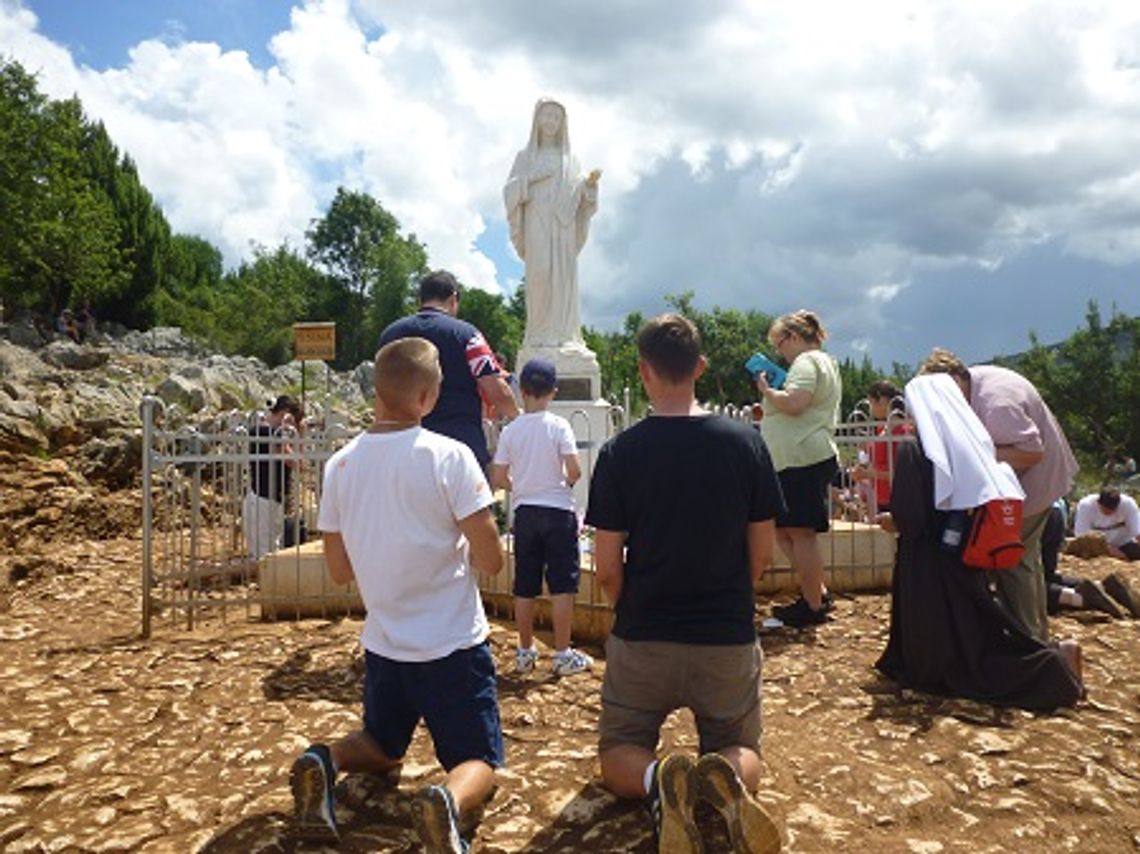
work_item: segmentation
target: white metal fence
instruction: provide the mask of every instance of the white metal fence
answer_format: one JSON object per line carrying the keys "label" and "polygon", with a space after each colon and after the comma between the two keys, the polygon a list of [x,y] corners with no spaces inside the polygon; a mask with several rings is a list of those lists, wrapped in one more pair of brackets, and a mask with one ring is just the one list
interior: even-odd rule
{"label": "white metal fence", "polygon": [[[247,620],[269,617],[338,616],[355,609],[354,599],[321,574],[312,579],[312,549],[323,474],[327,459],[352,436],[326,409],[297,428],[286,427],[270,436],[255,435],[265,413],[220,415],[205,424],[190,425],[177,410],[150,396],[141,402],[144,431],[143,484],[142,632],[148,636],[156,624],[190,629],[204,619]],[[884,424],[872,420],[862,405],[837,430],[842,477],[835,483],[832,531],[823,539],[830,585],[837,590],[885,587],[889,582],[894,540],[872,525],[877,508],[860,498],[860,486],[850,475],[863,456],[872,457],[874,446],[887,445],[886,462],[893,469],[893,447],[912,438],[896,415]],[[609,627],[610,611],[595,580],[591,531],[582,535],[582,580],[575,617],[575,631],[585,636],[601,636]],[[480,581],[490,611],[510,613],[513,566],[509,559],[506,572]],[[588,412],[571,413],[586,473],[606,436],[592,436]],[[778,553],[775,567],[764,577],[762,593],[794,589],[796,583],[786,562]],[[628,409],[612,407],[607,426],[612,433],[629,426]],[[750,423],[752,407],[724,406],[714,411]],[[256,495],[270,495],[274,500],[254,501]]]}

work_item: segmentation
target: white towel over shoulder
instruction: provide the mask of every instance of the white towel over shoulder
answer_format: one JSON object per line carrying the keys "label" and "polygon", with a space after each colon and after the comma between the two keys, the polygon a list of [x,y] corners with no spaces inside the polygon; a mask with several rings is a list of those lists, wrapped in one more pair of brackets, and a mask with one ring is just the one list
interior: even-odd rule
{"label": "white towel over shoulder", "polygon": [[908,409],[914,420],[924,453],[934,466],[934,505],[940,510],[969,509],[1000,498],[1024,499],[1025,494],[1012,468],[1006,463],[996,461],[994,443],[979,418],[971,408],[954,379],[948,373],[917,376],[906,385],[905,394]]}

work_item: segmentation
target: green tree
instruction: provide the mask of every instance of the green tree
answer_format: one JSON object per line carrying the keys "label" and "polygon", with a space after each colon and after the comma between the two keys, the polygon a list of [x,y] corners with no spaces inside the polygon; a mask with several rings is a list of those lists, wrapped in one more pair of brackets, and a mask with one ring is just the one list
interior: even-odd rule
{"label": "green tree", "polygon": [[1035,384],[1060,422],[1071,445],[1097,467],[1108,461],[1140,456],[1140,434],[1136,431],[1140,420],[1140,318],[1130,318],[1114,311],[1108,323],[1103,323],[1097,303],[1090,301],[1086,315],[1086,326],[1055,347],[1044,347],[1031,332],[1031,349],[1011,364]]}
{"label": "green tree", "polygon": [[516,315],[511,312],[509,305],[501,294],[493,294],[474,288],[463,288],[461,295],[458,315],[476,326],[483,334],[493,351],[505,357],[506,362],[516,370],[521,368],[515,361],[522,339],[523,329]]}
{"label": "green tree", "polygon": [[625,390],[629,388],[631,416],[638,417],[645,412],[648,404],[638,371],[638,356],[636,344],[636,336],[644,321],[640,312],[633,312],[626,316],[621,332],[604,332],[588,328],[583,329],[584,339],[588,347],[596,354],[601,372],[602,396],[612,403],[623,405]]}
{"label": "green tree", "polygon": [[140,180],[134,162],[128,157],[119,153],[100,122],[88,127],[83,147],[83,152],[92,184],[106,196],[113,210],[118,232],[118,247],[127,273],[118,290],[105,293],[95,307],[100,316],[113,317],[129,326],[146,327],[154,321],[154,291],[163,286],[170,254],[171,231],[165,218]]}
{"label": "green tree", "polygon": [[219,343],[226,352],[254,355],[271,365],[283,364],[292,358],[293,323],[303,320],[321,320],[310,311],[310,301],[321,285],[322,274],[285,243],[272,250],[256,246],[253,262],[243,262],[237,270],[223,277],[218,309],[222,322],[217,332]]}
{"label": "green tree", "polygon": [[167,271],[162,288],[157,290],[153,299],[153,316],[158,325],[179,326],[188,334],[214,345],[218,344],[222,336],[218,327],[225,320],[219,316],[219,289],[223,274],[223,261],[221,251],[205,239],[190,235],[178,234],[171,239],[167,252],[166,265]]}
{"label": "green tree", "polygon": [[774,354],[767,342],[767,334],[773,320],[771,316],[755,310],[742,311],[714,306],[711,311],[703,311],[693,304],[694,292],[690,290],[678,295],[667,295],[665,301],[671,309],[689,318],[697,327],[702,339],[702,348],[709,365],[697,384],[697,395],[700,400],[710,403],[741,405],[755,401],[757,392],[743,364],[754,352],[763,351],[772,359]]}
{"label": "green tree", "polygon": [[325,294],[323,309],[338,323],[338,338],[343,342],[337,365],[345,368],[371,356],[380,329],[408,311],[414,281],[426,268],[426,251],[413,235],[401,236],[397,219],[369,195],[340,187],[324,217],[314,220],[306,234],[309,258],[329,275],[331,288]]}
{"label": "green tree", "polygon": [[0,215],[5,225],[0,237],[0,291],[5,303],[53,314],[75,300],[97,298],[120,288],[127,273],[119,248],[114,211],[105,193],[90,181],[84,152],[89,131],[78,100],[50,101],[38,92],[34,79],[16,63],[0,62],[0,195]]}
{"label": "green tree", "polygon": [[79,100],[51,101],[38,92],[34,78],[16,63],[0,61],[0,214],[6,226],[0,233],[0,292],[7,303],[46,313],[86,301],[92,302],[99,316],[142,327],[152,321],[152,293],[161,282],[169,239],[169,226],[138,178],[133,162],[119,153],[101,124],[86,120]]}
{"label": "green tree", "polygon": [[847,420],[858,402],[866,398],[870,386],[875,382],[884,378],[881,372],[872,365],[869,356],[865,355],[862,361],[858,364],[852,359],[848,357],[838,363],[842,386],[842,397],[840,407],[840,416],[842,420]]}

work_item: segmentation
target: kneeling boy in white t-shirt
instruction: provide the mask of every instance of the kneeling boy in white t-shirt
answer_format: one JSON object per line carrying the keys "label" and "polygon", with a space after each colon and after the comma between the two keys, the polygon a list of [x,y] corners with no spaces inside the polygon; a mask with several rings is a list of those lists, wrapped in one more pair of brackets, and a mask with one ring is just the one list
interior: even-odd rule
{"label": "kneeling boy in white t-shirt", "polygon": [[338,835],[334,809],[333,785],[337,771],[382,773],[400,765],[418,721],[423,718],[447,775],[445,785],[428,786],[418,792],[411,809],[426,851],[464,851],[458,828],[459,813],[483,802],[492,789],[495,770],[504,760],[493,660],[487,644],[488,627],[474,573],[498,573],[504,559],[490,506],[493,500],[483,473],[469,447],[420,427],[420,419],[434,408],[442,375],[435,346],[423,338],[403,338],[382,347],[375,363],[376,404],[374,425],[331,457],[326,466],[319,518],[330,576],[335,583],[357,582],[367,612],[362,635],[366,659],[363,728],[329,745],[315,743],[294,762],[291,773],[298,835],[307,839],[335,839]]}
{"label": "kneeling boy in white t-shirt", "polygon": [[542,591],[544,570],[550,595],[555,651],[552,664],[555,675],[568,675],[589,669],[593,659],[570,646],[573,605],[578,589],[580,560],[578,541],[578,522],[572,488],[581,475],[575,436],[567,420],[547,410],[557,390],[556,366],[544,359],[532,359],[523,366],[519,380],[525,411],[505,428],[500,438],[491,467],[492,485],[510,490],[514,510],[515,578],[514,583],[515,609],[519,638],[515,670],[525,673],[533,669],[539,655],[532,642],[536,598]]}

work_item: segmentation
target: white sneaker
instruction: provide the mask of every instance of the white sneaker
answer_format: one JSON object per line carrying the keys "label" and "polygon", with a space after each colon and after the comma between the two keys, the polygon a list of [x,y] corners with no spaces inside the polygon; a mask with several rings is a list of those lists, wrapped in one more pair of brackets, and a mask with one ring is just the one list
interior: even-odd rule
{"label": "white sneaker", "polygon": [[553,673],[558,676],[566,676],[582,672],[591,669],[593,662],[592,657],[580,651],[570,648],[564,652],[556,653],[553,658]]}
{"label": "white sneaker", "polygon": [[525,673],[533,671],[539,656],[538,650],[532,646],[528,648],[518,648],[516,652],[515,671],[519,673]]}

